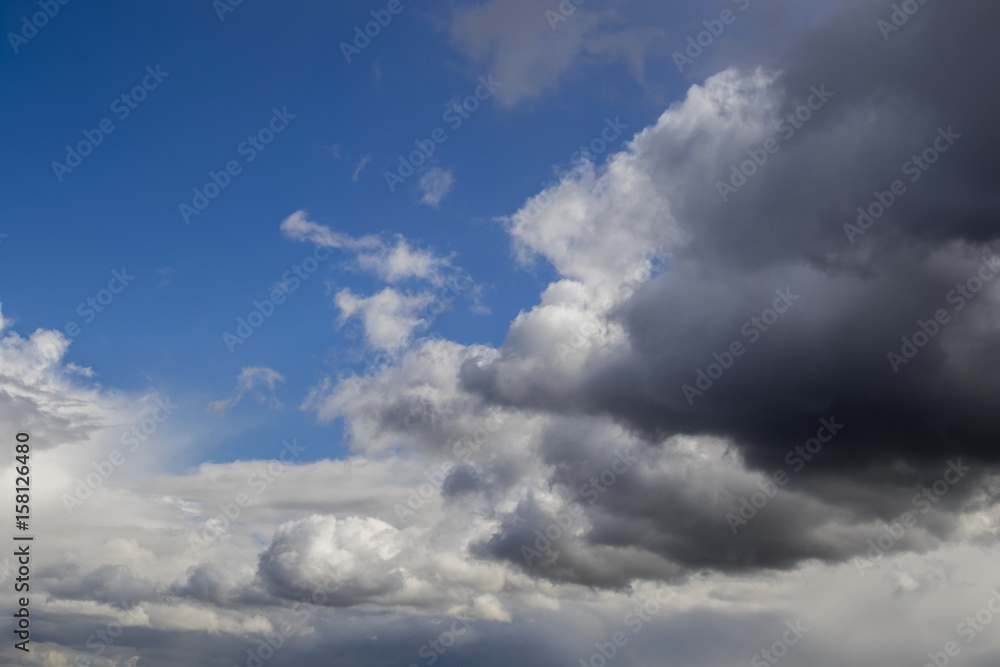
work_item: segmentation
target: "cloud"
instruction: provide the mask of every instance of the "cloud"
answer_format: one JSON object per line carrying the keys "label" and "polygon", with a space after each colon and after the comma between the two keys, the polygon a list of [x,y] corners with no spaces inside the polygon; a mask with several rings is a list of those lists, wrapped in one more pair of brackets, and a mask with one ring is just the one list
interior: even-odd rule
{"label": "cloud", "polygon": [[341,324],[355,317],[359,317],[363,325],[366,342],[373,349],[393,352],[407,345],[415,330],[429,323],[416,315],[432,301],[431,294],[406,295],[388,286],[381,291],[369,297],[359,297],[349,289],[344,289],[336,294],[335,303],[341,312],[340,320]]}
{"label": "cloud", "polygon": [[336,232],[326,226],[310,221],[304,211],[298,211],[284,220],[281,225],[281,231],[288,238],[298,241],[308,241],[323,247],[350,251],[356,253],[355,268],[374,275],[385,282],[393,284],[411,280],[424,281],[436,286],[442,285],[446,279],[446,272],[459,273],[451,265],[450,258],[439,256],[428,250],[414,248],[404,237],[397,235],[392,242],[386,242],[377,236],[369,235],[356,237]]}
{"label": "cloud", "polygon": [[287,238],[297,241],[308,241],[323,247],[353,251],[357,251],[381,247],[382,243],[376,236],[368,235],[356,238],[349,235],[336,232],[327,227],[309,220],[306,211],[297,211],[281,222],[280,230]]}
{"label": "cloud", "polygon": [[451,256],[441,256],[430,250],[415,247],[400,234],[389,241],[373,236],[357,238],[336,232],[327,227],[308,220],[306,213],[301,210],[286,219],[281,226],[282,232],[290,239],[311,242],[323,247],[342,249],[354,252],[354,259],[347,266],[356,271],[373,275],[388,286],[369,296],[358,295],[350,289],[341,289],[333,300],[341,312],[340,325],[357,316],[364,328],[366,342],[371,349],[396,353],[408,346],[415,331],[429,326],[433,318],[448,308],[460,295],[470,298],[474,312],[489,312],[480,302],[481,289],[465,271],[453,265]]}
{"label": "cloud", "polygon": [[[998,10],[961,1],[926,6],[887,44],[874,26],[880,6],[845,4],[832,19],[774,54],[771,68],[728,69],[697,85],[604,164],[582,164],[504,220],[519,258],[549,263],[557,274],[535,302],[518,313],[498,346],[420,337],[422,315],[410,303],[451,274],[451,260],[400,238],[343,235],[296,212],[281,225],[285,237],[350,252],[354,267],[391,284],[369,297],[341,291],[344,316],[362,319],[376,346],[401,335],[408,343],[368,377],[329,376],[316,385],[306,404],[322,422],[340,420],[352,452],[341,460],[284,461],[275,442],[273,460],[201,465],[177,474],[173,465],[106,464],[128,428],[150,414],[148,396],[102,389],[67,360],[70,341],[54,330],[20,334],[0,315],[0,422],[31,432],[34,449],[33,506],[47,542],[32,559],[32,594],[46,605],[31,627],[42,660],[68,665],[112,622],[123,629],[105,654],[142,665],[232,664],[289,626],[269,665],[327,665],[332,654],[351,664],[420,664],[447,630],[449,662],[481,665],[598,663],[588,659],[620,631],[630,640],[618,658],[624,663],[746,664],[799,621],[809,629],[787,658],[799,665],[900,664],[956,641],[956,624],[986,608],[996,585],[995,548],[1000,531],[996,458],[998,381],[989,360],[997,358],[999,279],[988,279],[957,308],[946,296],[998,254],[995,121],[1000,95],[963,64],[987,61],[999,47],[988,37]],[[950,124],[963,137],[853,244],[843,228],[901,173],[901,165]],[[783,120],[823,84],[835,95],[725,202],[716,184],[757,153]],[[885,357],[940,309],[951,316],[895,374]],[[1000,636],[985,631],[960,648],[968,665],[996,664]],[[281,377],[269,369],[244,369],[231,402],[260,386],[272,391]],[[154,458],[205,436],[158,431],[142,452]],[[101,481],[71,515],[61,500],[89,478]],[[769,319],[779,290],[796,295],[791,307]],[[712,383],[690,402],[681,387],[698,384],[700,369]],[[332,437],[319,430],[301,444],[325,452]],[[3,664],[25,664],[8,643],[0,648]],[[822,419],[844,425],[820,443]],[[4,487],[14,488],[13,466],[6,467]],[[954,478],[956,459],[970,469]]]}
{"label": "cloud", "polygon": [[502,84],[497,90],[496,97],[501,105],[510,107],[556,89],[576,70],[595,63],[626,62],[640,81],[643,77],[645,56],[652,43],[664,35],[660,29],[639,24],[626,26],[618,12],[612,9],[597,10],[567,2],[562,4],[574,10],[567,16],[558,10],[559,4],[545,5],[529,0],[489,0],[483,3],[464,6],[455,11],[450,28],[450,36],[457,49],[476,63],[487,68]]}
{"label": "cloud", "polygon": [[422,191],[422,195],[421,203],[426,204],[433,207],[437,207],[444,198],[452,189],[454,182],[454,177],[452,171],[440,168],[434,168],[422,175],[419,181],[419,186]]}
{"label": "cloud", "polygon": [[360,269],[371,273],[387,283],[394,284],[413,279],[439,285],[444,282],[444,272],[450,268],[450,259],[436,255],[431,251],[415,249],[402,237],[397,237],[393,245],[384,246],[379,253],[359,254],[357,264]]}
{"label": "cloud", "polygon": [[[947,301],[952,289],[974,277],[998,250],[972,219],[956,218],[943,238],[933,202],[949,197],[947,184],[929,177],[917,183],[861,244],[850,244],[842,229],[871,198],[872,187],[888,184],[914,149],[935,138],[947,119],[931,106],[904,117],[895,96],[876,107],[845,85],[839,105],[822,111],[801,141],[782,146],[730,205],[719,198],[714,184],[769,135],[809,86],[784,87],[793,76],[729,70],[690,90],[685,101],[667,112],[600,170],[586,164],[543,195],[548,205],[538,214],[532,201],[508,220],[518,249],[545,257],[566,277],[599,292],[646,258],[647,248],[662,248],[671,256],[671,271],[641,286],[612,319],[624,328],[623,344],[589,356],[589,368],[558,383],[542,359],[529,368],[519,333],[547,313],[544,305],[517,321],[499,359],[479,372],[469,365],[466,380],[501,402],[563,411],[585,405],[590,413],[607,413],[654,439],[682,432],[730,436],[744,447],[751,465],[772,468],[782,465],[782,456],[826,413],[866,427],[846,432],[835,453],[812,468],[817,472],[864,462],[881,465],[899,457],[921,467],[961,452],[992,462],[986,446],[995,427],[984,413],[1000,387],[969,362],[970,354],[994,354],[997,320],[989,313],[997,298],[997,282],[987,282],[977,300],[963,300],[963,313]],[[800,298],[794,310],[692,406],[680,389],[734,341],[748,342],[740,326],[769,306],[776,290],[790,288]],[[915,360],[897,375],[886,361],[888,352],[940,307],[956,316]],[[990,194],[965,191],[979,209],[992,206]],[[817,154],[824,156],[822,171],[802,176]],[[946,157],[959,171],[967,158],[956,152]],[[939,423],[951,436],[934,435],[927,422]],[[876,119],[858,126],[860,114]],[[868,377],[863,387],[853,379]]]}
{"label": "cloud", "polygon": [[[83,389],[92,392],[87,403],[105,406],[107,420],[90,433],[67,433],[35,462],[48,473],[37,481],[34,512],[46,522],[48,548],[33,556],[33,592],[46,600],[45,611],[33,624],[32,647],[53,664],[70,664],[78,655],[159,666],[217,662],[256,651],[267,636],[283,644],[270,661],[277,665],[325,664],[331,651],[362,661],[422,661],[419,651],[453,627],[448,659],[500,667],[513,657],[528,664],[577,661],[593,653],[595,639],[635,630],[635,606],[647,608],[633,656],[653,663],[665,653],[716,667],[749,657],[797,617],[811,630],[795,654],[821,667],[870,659],[895,662],[919,622],[929,646],[943,645],[959,620],[985,605],[995,569],[988,549],[947,545],[926,557],[900,550],[871,565],[862,578],[851,563],[839,566],[810,561],[780,578],[703,571],[704,557],[690,558],[704,574],[686,578],[676,556],[681,546],[709,546],[706,524],[723,508],[722,490],[749,491],[755,480],[723,442],[682,437],[661,448],[649,447],[603,418],[561,418],[518,410],[500,413],[458,383],[462,360],[496,354],[485,346],[470,348],[446,341],[425,341],[342,404],[354,424],[364,415],[387,430],[384,441],[407,447],[366,449],[380,434],[354,430],[359,456],[295,464],[278,458],[283,445],[275,443],[274,460],[205,464],[179,474],[120,467],[70,516],[58,499],[93,462],[105,459],[137,398],[71,386],[51,387],[50,404],[63,404]],[[827,549],[839,548],[840,534],[824,539],[824,527],[839,520],[841,509],[830,503],[820,514],[796,495],[772,499],[756,521],[768,521],[772,536],[757,535],[758,549],[796,534],[813,517],[812,539]],[[585,509],[542,557],[527,566],[520,551],[521,538],[533,544],[573,504]],[[609,469],[618,448],[641,459],[590,502],[577,485]],[[9,333],[3,351],[8,377],[22,379],[36,368],[32,344]],[[879,619],[878,632],[865,634],[845,648],[839,630],[847,620],[859,623],[858,608]],[[966,515],[965,538],[997,531],[996,507]],[[1000,647],[993,635],[984,635],[962,652],[981,663]],[[910,540],[920,538],[948,513],[938,509]],[[60,417],[47,412],[32,434],[50,432]],[[8,644],[0,649],[5,664],[25,664]],[[62,355],[47,361],[52,380],[61,374]],[[111,627],[113,645],[96,639]],[[444,492],[456,484],[463,489],[456,497]],[[858,479],[859,498],[871,491]],[[320,438],[300,445],[324,446]]]}
{"label": "cloud", "polygon": [[360,174],[367,165],[371,160],[371,155],[364,155],[358,162],[354,167],[351,179],[353,183],[359,181]]}
{"label": "cloud", "polygon": [[281,407],[281,403],[275,395],[275,388],[277,383],[285,382],[285,378],[272,369],[264,367],[244,367],[237,378],[237,384],[233,394],[229,399],[224,399],[213,402],[208,406],[208,411],[223,416],[230,409],[240,403],[247,394],[260,387],[264,387],[269,391],[255,393],[258,402],[269,407]]}
{"label": "cloud", "polygon": [[[360,448],[413,447],[436,456],[455,456],[450,444],[476,430],[492,409],[516,414],[503,459],[473,467],[484,497],[512,502],[495,533],[476,547],[478,554],[524,567],[519,541],[571,505],[586,477],[567,474],[582,451],[615,444],[599,426],[607,419],[644,443],[642,473],[624,479],[586,510],[579,533],[565,537],[555,561],[527,569],[530,576],[611,587],[639,578],[704,567],[734,572],[792,568],[806,561],[843,562],[864,553],[883,525],[913,508],[913,495],[938,480],[957,457],[972,465],[967,477],[935,505],[934,516],[897,543],[898,550],[925,551],[960,536],[967,516],[976,512],[978,480],[995,472],[997,427],[991,408],[1000,398],[1000,383],[976,360],[998,354],[1000,280],[976,279],[1000,253],[995,227],[986,228],[983,211],[999,212],[991,189],[979,178],[962,179],[963,204],[955,203],[953,174],[975,174],[985,155],[979,145],[940,154],[940,167],[912,181],[901,169],[906,160],[953,131],[995,142],[975,86],[960,90],[946,77],[921,77],[943,50],[958,58],[968,49],[947,36],[975,29],[949,10],[937,9],[949,29],[925,34],[930,51],[888,53],[862,77],[853,77],[861,62],[844,63],[840,47],[863,25],[873,26],[872,10],[851,5],[781,57],[780,68],[728,69],[697,85],[603,165],[584,162],[505,220],[519,258],[547,260],[559,274],[536,306],[517,315],[500,348],[419,344],[369,383],[329,385],[311,401],[322,418],[342,418]],[[800,470],[779,500],[735,538],[725,518],[774,471],[790,471],[790,456],[816,435],[825,419],[843,425],[832,444]],[[852,244],[843,227],[896,177],[906,179],[907,191],[862,239]],[[942,307],[949,316],[911,362],[895,370],[886,357]],[[728,199],[717,187],[773,137],[780,145]],[[856,50],[863,55],[886,47],[877,31],[868,31]],[[788,117],[808,103],[809,121],[788,136]],[[529,491],[545,486],[561,492],[544,509]],[[597,443],[566,425],[565,420],[589,420]],[[686,438],[693,438],[692,463],[675,457]],[[676,525],[662,507],[684,507]],[[688,477],[672,477],[667,466],[686,466]],[[978,296],[958,296],[971,279]],[[954,113],[976,108],[959,127]]]}
{"label": "cloud", "polygon": [[74,364],[63,365],[62,361],[71,342],[59,331],[38,329],[25,339],[12,329],[14,322],[0,314],[0,420],[34,436],[38,440],[37,448],[47,449],[62,441],[89,442],[104,428],[116,419],[118,410],[123,407],[114,393],[104,397],[89,387],[79,384],[75,376],[90,377],[94,371]]}

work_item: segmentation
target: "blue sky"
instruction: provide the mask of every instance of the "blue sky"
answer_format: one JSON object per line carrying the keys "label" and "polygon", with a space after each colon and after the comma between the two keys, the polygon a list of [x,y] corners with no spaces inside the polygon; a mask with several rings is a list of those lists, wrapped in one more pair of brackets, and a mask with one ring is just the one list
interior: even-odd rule
{"label": "blue sky", "polygon": [[[336,329],[331,290],[365,287],[365,279],[342,269],[345,257],[334,257],[246,344],[230,355],[220,339],[307,249],[281,238],[278,223],[299,208],[344,233],[402,235],[455,260],[482,288],[487,313],[471,314],[465,301],[437,319],[431,330],[458,341],[498,344],[509,321],[534,298],[551,273],[544,264],[528,271],[513,264],[499,216],[507,215],[554,178],[553,166],[565,169],[579,145],[599,135],[608,116],[629,126],[621,141],[655,117],[658,108],[624,64],[596,64],[597,79],[576,75],[559,84],[559,94],[506,107],[489,98],[455,130],[442,119],[449,102],[475,93],[478,77],[492,74],[488,63],[468,63],[446,40],[442,10],[407,3],[366,49],[346,63],[340,47],[376,8],[304,3],[294,8],[248,1],[219,17],[209,2],[186,2],[93,8],[73,1],[27,42],[0,55],[5,88],[18,91],[17,102],[3,105],[0,118],[9,131],[2,175],[8,195],[5,253],[0,281],[19,288],[3,297],[4,314],[24,329],[59,328],[77,319],[76,306],[106,285],[114,269],[128,268],[136,280],[74,338],[70,357],[74,363],[99,369],[98,381],[123,388],[156,388],[191,406],[229,392],[242,366],[269,366],[287,378],[277,391],[286,408],[261,415],[248,405],[230,414],[232,420],[259,422],[222,443],[206,443],[200,454],[217,462],[260,455],[276,434],[309,430],[314,418],[295,410],[319,373],[345,369],[353,342]],[[449,136],[432,157],[434,165],[454,173],[454,188],[438,206],[422,205],[416,175],[390,193],[383,174],[440,126]],[[178,208],[232,159],[243,169],[208,207],[185,222]],[[73,172],[56,174],[52,165],[107,117],[115,126]],[[237,147],[269,122],[276,107],[296,116],[250,163]],[[156,86],[134,109],[113,102],[145,79]],[[17,3],[5,5],[5,25],[14,25],[35,5]],[[650,76],[668,90],[681,90],[684,82],[670,71]],[[165,73],[161,82],[147,77],[147,65]]]}

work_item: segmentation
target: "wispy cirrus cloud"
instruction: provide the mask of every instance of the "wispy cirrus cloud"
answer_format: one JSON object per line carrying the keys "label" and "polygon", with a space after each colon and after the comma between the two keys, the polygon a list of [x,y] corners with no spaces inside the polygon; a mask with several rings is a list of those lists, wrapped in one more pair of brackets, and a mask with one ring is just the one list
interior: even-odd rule
{"label": "wispy cirrus cloud", "polygon": [[[239,404],[247,394],[253,394],[260,404],[270,407],[281,407],[281,402],[276,398],[275,391],[277,384],[285,382],[285,378],[275,370],[264,367],[244,367],[237,378],[237,385],[231,398],[215,401],[209,404],[208,411],[223,416],[230,409]],[[266,391],[254,391],[259,389],[266,389]]]}

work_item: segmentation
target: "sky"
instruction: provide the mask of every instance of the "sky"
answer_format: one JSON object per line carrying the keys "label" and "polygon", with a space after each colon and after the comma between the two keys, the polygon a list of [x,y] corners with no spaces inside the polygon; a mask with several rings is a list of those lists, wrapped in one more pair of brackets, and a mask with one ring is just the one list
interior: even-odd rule
{"label": "sky", "polygon": [[[1,664],[89,667],[386,665],[787,666],[998,664],[1000,581],[997,577],[1000,318],[997,90],[982,69],[996,60],[1000,9],[970,0],[660,3],[645,0],[317,3],[214,0],[96,5],[70,0],[12,1],[0,8],[0,126],[7,128],[0,160],[0,436],[11,444],[0,474],[12,498],[30,467],[29,524],[9,537],[32,535],[29,586],[19,589],[15,551],[0,562],[5,616]],[[29,637],[17,637],[15,611],[30,609]]]}

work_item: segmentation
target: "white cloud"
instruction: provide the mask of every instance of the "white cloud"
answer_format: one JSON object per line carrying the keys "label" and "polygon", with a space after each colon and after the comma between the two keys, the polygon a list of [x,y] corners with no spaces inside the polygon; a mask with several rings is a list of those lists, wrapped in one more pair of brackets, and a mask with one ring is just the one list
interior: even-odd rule
{"label": "white cloud", "polygon": [[[39,329],[26,338],[11,329],[13,322],[0,313],[0,421],[18,430],[29,432],[37,441],[37,448],[48,449],[63,441],[88,442],[97,437],[101,430],[122,417],[118,410],[127,411],[124,403],[115,393],[103,394],[77,382],[76,376],[88,377],[93,375],[93,370],[74,364],[64,364],[63,360],[71,341],[58,331]],[[130,420],[139,415],[139,411],[132,411]]]}
{"label": "white cloud", "polygon": [[356,254],[355,265],[357,269],[371,273],[388,283],[396,283],[412,279],[425,281],[435,285],[443,284],[446,271],[457,272],[450,264],[450,258],[435,255],[432,251],[413,248],[404,237],[397,235],[391,243],[387,243],[378,237],[371,235],[356,237],[336,232],[326,226],[310,221],[305,211],[297,211],[282,222],[281,231],[289,238],[299,241],[308,241],[323,247],[351,251]]}
{"label": "white cloud", "polygon": [[[769,88],[772,79],[760,71],[745,75],[729,69],[688,90],[686,98],[663,113],[654,125],[643,130],[621,151],[611,155],[604,167],[583,161],[557,183],[531,198],[513,215],[505,219],[520,259],[525,263],[538,255],[549,261],[563,277],[581,281],[596,298],[607,299],[624,277],[634,272],[658,254],[675,252],[686,240],[674,216],[672,201],[682,193],[686,183],[701,180],[712,183],[720,164],[733,145],[745,145],[767,131],[767,116],[775,109],[774,91]],[[686,148],[683,165],[665,164],[662,155],[677,146],[687,147],[693,141],[699,142],[697,152]]]}
{"label": "white cloud", "polygon": [[[373,275],[389,286],[369,296],[359,295],[347,287],[337,293],[334,300],[341,313],[341,325],[356,316],[364,327],[366,343],[373,349],[396,353],[409,345],[416,331],[429,326],[433,317],[446,309],[461,295],[471,299],[476,312],[489,312],[479,301],[480,290],[465,271],[452,265],[452,257],[439,255],[430,250],[415,247],[400,234],[387,242],[375,236],[357,238],[337,232],[309,220],[305,212],[299,211],[285,220],[280,228],[291,239],[308,241],[324,247],[346,249],[355,253],[349,268]],[[417,288],[404,290],[395,286],[408,283]]]}
{"label": "white cloud", "polygon": [[316,223],[309,220],[305,211],[297,211],[281,222],[280,229],[287,238],[298,241],[310,241],[317,245],[330,248],[355,251],[380,247],[382,243],[376,236],[368,235],[356,238],[346,234],[335,232],[328,227]]}
{"label": "white cloud", "polygon": [[450,192],[454,184],[454,176],[451,170],[440,168],[433,168],[421,176],[419,182],[419,186],[422,191],[422,196],[421,203],[426,204],[433,207],[437,207],[440,203]]}
{"label": "white cloud", "polygon": [[412,248],[404,238],[398,236],[393,245],[383,247],[379,253],[360,253],[357,258],[357,264],[360,269],[372,273],[387,283],[393,284],[412,279],[425,281],[438,286],[444,281],[444,272],[450,268],[450,260],[436,255],[429,251]]}
{"label": "white cloud", "polygon": [[340,322],[343,323],[354,317],[360,318],[364,328],[366,342],[373,349],[395,352],[408,344],[415,330],[428,324],[427,320],[416,315],[434,299],[430,292],[411,295],[402,293],[392,287],[387,287],[370,297],[361,297],[356,295],[349,289],[340,290],[335,297],[335,303],[341,312]]}

